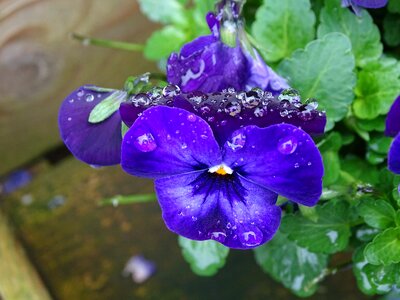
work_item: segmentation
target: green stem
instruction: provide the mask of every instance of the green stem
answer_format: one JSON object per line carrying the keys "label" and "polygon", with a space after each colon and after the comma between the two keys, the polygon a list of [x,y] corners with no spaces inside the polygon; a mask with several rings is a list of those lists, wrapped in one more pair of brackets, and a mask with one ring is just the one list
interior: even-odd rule
{"label": "green stem", "polygon": [[98,39],[89,37],[74,33],[72,33],[71,36],[74,39],[79,41],[84,45],[91,45],[109,48],[128,51],[143,51],[144,49],[144,45],[140,44],[136,44],[125,42],[108,40],[104,39]]}

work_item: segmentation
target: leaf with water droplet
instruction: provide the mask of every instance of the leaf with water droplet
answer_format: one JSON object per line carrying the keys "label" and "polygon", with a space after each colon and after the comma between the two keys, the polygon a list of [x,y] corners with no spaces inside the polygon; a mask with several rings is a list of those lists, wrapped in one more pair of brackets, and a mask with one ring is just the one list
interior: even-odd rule
{"label": "leaf with water droplet", "polygon": [[185,259],[190,265],[192,271],[198,275],[203,276],[211,276],[216,274],[220,268],[222,268],[225,264],[226,259],[229,253],[229,249],[223,245],[213,240],[199,241],[192,240],[179,236],[178,242],[182,249],[182,253]]}
{"label": "leaf with water droplet", "polygon": [[116,91],[96,105],[91,112],[90,112],[88,121],[94,124],[99,123],[105,120],[118,110],[121,103],[124,99],[126,97],[126,93],[122,91]]}
{"label": "leaf with water droplet", "polygon": [[288,214],[282,219],[281,230],[288,235],[288,239],[295,241],[299,246],[304,247],[311,251],[329,254],[335,253],[345,249],[348,244],[350,235],[350,228],[351,212],[348,203],[341,201],[335,201],[331,200],[322,206],[316,206],[316,215],[318,216],[318,220],[314,221],[306,218],[300,214]]}
{"label": "leaf with water droplet", "polygon": [[364,251],[364,255],[369,263],[375,265],[388,265],[400,262],[400,227],[395,228],[387,228],[384,232],[380,233],[376,236],[372,242],[367,245]]}
{"label": "leaf with water droplet", "polygon": [[328,258],[327,254],[315,253],[299,246],[294,242],[288,239],[286,235],[279,231],[270,242],[255,249],[255,256],[257,262],[265,272],[271,275],[276,280],[280,282],[298,296],[303,297],[310,296],[316,292],[317,288],[317,284],[327,268]]}

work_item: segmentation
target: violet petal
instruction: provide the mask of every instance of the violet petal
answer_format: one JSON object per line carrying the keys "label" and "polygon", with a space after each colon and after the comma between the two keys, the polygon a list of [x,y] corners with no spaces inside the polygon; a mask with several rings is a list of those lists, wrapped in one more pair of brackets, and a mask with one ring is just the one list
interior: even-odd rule
{"label": "violet petal", "polygon": [[121,135],[121,119],[118,112],[114,113],[104,121],[96,124],[89,123],[88,119],[90,114],[94,107],[113,93],[111,92],[98,92],[86,87],[80,87],[69,95],[63,102],[60,109],[58,121],[62,139],[67,147],[72,153],[76,157],[86,163],[91,165],[104,166],[118,164],[120,161],[120,150],[122,138]]}
{"label": "violet petal", "polygon": [[399,95],[392,105],[386,119],[386,125],[385,134],[389,136],[396,136],[400,131],[400,97]]}
{"label": "violet petal", "polygon": [[322,187],[323,165],[321,156],[315,144],[308,134],[294,126],[287,124],[281,124],[263,128],[259,128],[255,126],[248,126],[233,133],[231,139],[225,145],[224,163],[240,174],[244,177],[273,191],[274,192],[302,205],[311,206],[315,205],[319,199],[322,192]]}
{"label": "violet petal", "polygon": [[189,172],[195,170],[206,169],[210,166],[221,163],[221,156],[219,147],[208,124],[201,118],[182,109],[163,106],[157,106],[148,109],[139,117],[125,135],[122,144],[122,155],[121,164],[123,169],[128,173],[133,175],[154,178]]}
{"label": "violet petal", "polygon": [[229,175],[223,176],[215,174],[211,174],[206,171],[199,171],[155,180],[155,186],[165,223],[170,230],[187,238],[195,240],[204,240],[213,239],[231,248],[246,249],[258,246],[271,239],[279,226],[281,213],[279,207],[275,206],[277,195],[266,189],[247,180],[239,175]]}
{"label": "violet petal", "polygon": [[388,166],[389,170],[393,172],[393,173],[400,174],[400,135],[397,135],[393,141],[388,154]]}

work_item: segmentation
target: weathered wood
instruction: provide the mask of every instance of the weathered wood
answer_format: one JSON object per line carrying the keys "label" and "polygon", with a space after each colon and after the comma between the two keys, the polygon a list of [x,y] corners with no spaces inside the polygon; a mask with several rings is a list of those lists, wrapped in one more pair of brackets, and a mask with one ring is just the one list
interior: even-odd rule
{"label": "weathered wood", "polygon": [[[94,170],[71,158],[56,167],[38,176],[31,185],[5,199],[2,208],[15,223],[19,234],[26,243],[31,255],[45,278],[50,289],[59,300],[81,299],[79,300],[139,299],[297,299],[287,290],[267,277],[256,264],[251,251],[231,251],[226,267],[216,277],[204,278],[194,276],[182,258],[175,235],[167,230],[162,220],[160,210],[157,203],[149,203],[116,207],[99,207],[97,204],[100,199],[118,194],[145,193],[153,191],[151,181],[135,178],[127,175],[118,167]],[[325,281],[320,291],[311,300],[334,300],[338,299],[355,300],[368,299],[357,291],[353,276],[350,270]],[[157,263],[157,273],[144,284],[134,284],[131,279],[122,277],[122,271],[130,256],[140,254]],[[66,198],[65,205],[51,210],[47,205],[57,194]],[[33,199],[33,203],[29,206],[21,204],[21,198],[29,194]]]}
{"label": "weathered wood", "polygon": [[154,25],[141,15],[136,0],[60,0],[56,1],[36,0],[1,0],[0,5],[0,175],[5,173],[24,163],[60,142],[57,121],[58,110],[61,102],[68,93],[80,85],[90,83],[108,87],[122,87],[125,77],[155,69],[155,65],[145,61],[142,54],[94,47],[85,47],[69,38],[71,31],[98,37],[142,43],[154,29]]}
{"label": "weathered wood", "polygon": [[38,276],[35,270],[32,266],[20,244],[16,241],[12,230],[7,221],[4,215],[0,212],[0,299],[20,300],[24,300],[28,299],[33,300],[50,300],[50,296]]}

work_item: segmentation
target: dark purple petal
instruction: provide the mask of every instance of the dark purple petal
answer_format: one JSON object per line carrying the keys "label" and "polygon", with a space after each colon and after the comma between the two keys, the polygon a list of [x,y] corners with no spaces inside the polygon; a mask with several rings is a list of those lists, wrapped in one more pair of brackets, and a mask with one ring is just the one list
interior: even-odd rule
{"label": "dark purple petal", "polygon": [[392,105],[386,119],[386,125],[385,134],[389,136],[396,136],[400,131],[400,97],[399,95]]}
{"label": "dark purple petal", "polygon": [[212,14],[208,14],[207,19],[212,34],[208,36],[202,36],[185,45],[181,50],[180,54],[174,53],[169,57],[167,67],[167,78],[169,83],[179,85],[184,92],[201,91],[207,93],[221,91],[228,88],[234,88],[238,90],[250,90],[251,88],[258,87],[276,94],[288,87],[287,82],[276,74],[272,69],[268,67],[254,48],[246,47],[245,50],[244,44],[249,44],[246,40],[245,34],[240,34],[243,30],[239,21],[237,31],[238,41],[236,47],[231,47],[223,43],[220,39],[220,25],[219,20]]}
{"label": "dark purple petal", "polygon": [[194,171],[194,170],[207,169],[211,166],[216,165],[221,163],[221,156],[219,147],[208,124],[204,120],[193,114],[182,109],[163,106],[157,106],[148,109],[139,117],[125,135],[122,144],[122,153],[121,164],[123,169],[130,174],[139,176],[155,178]]}
{"label": "dark purple petal", "polygon": [[[326,114],[315,109],[318,103],[301,104],[299,96],[289,96],[282,94],[279,98],[274,97],[269,93],[264,93],[259,90],[254,90],[246,93],[242,92],[226,91],[222,93],[204,94],[198,92],[190,94],[184,94],[174,98],[174,106],[183,108],[199,115],[209,123],[218,141],[222,146],[234,131],[244,126],[253,125],[263,128],[274,124],[287,123],[301,128],[308,133],[317,135],[323,134],[326,122]],[[186,104],[187,100],[191,105]]]}
{"label": "dark purple petal", "polygon": [[113,92],[97,92],[82,86],[70,94],[62,103],[59,114],[59,126],[62,139],[67,147],[72,153],[76,157],[86,163],[91,165],[104,166],[118,164],[120,161],[121,143],[122,139],[121,134],[121,119],[118,112],[113,113],[111,116],[102,122],[94,124],[88,122],[90,113],[94,107],[107,97]]}
{"label": "dark purple petal", "polygon": [[249,126],[239,130],[232,134],[232,138],[225,145],[224,163],[240,174],[244,177],[273,191],[274,192],[302,205],[311,206],[315,205],[319,199],[322,192],[322,187],[323,165],[321,156],[318,149],[309,135],[302,130],[288,124],[279,124],[264,128],[260,128],[253,126]]}
{"label": "dark purple petal", "polygon": [[223,175],[212,174],[205,171],[199,171],[156,180],[155,186],[165,223],[170,230],[187,238],[195,240],[204,240],[213,239],[231,248],[246,249],[258,246],[271,239],[278,228],[281,214],[280,208],[274,205],[277,198],[276,194],[237,175]]}
{"label": "dark purple petal", "polygon": [[388,154],[388,166],[389,170],[393,172],[393,173],[400,174],[400,135],[397,135],[395,139],[393,141]]}
{"label": "dark purple petal", "polygon": [[388,0],[351,0],[351,2],[355,5],[362,7],[369,8],[378,8],[386,6],[388,2]]}

